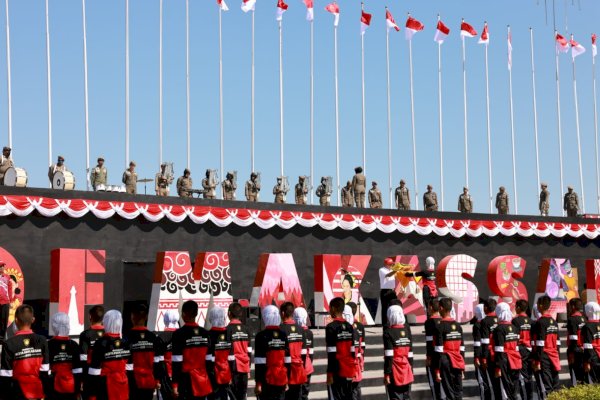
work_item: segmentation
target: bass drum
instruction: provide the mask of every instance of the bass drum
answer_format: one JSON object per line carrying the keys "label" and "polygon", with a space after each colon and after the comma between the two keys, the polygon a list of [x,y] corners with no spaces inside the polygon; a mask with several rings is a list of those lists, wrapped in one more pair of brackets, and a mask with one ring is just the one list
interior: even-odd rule
{"label": "bass drum", "polygon": [[27,173],[24,169],[16,167],[9,167],[5,173],[4,182],[4,186],[17,187],[27,187],[28,178]]}
{"label": "bass drum", "polygon": [[75,180],[74,176],[71,172],[67,171],[57,171],[53,177],[52,188],[60,190],[67,190],[67,191],[75,189]]}

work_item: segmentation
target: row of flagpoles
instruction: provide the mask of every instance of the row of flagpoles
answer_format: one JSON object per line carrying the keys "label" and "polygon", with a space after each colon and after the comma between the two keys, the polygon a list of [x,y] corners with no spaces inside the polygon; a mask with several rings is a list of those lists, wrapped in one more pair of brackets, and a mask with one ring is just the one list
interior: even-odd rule
{"label": "row of flagpoles", "polygon": [[[582,211],[585,211],[585,198],[582,163],[575,59],[587,50],[571,36],[570,41],[555,31],[556,62],[557,120],[561,191],[564,190],[559,71],[559,55],[571,51],[572,61],[573,89],[576,119],[576,131],[579,160],[579,176],[582,198]],[[405,37],[408,42],[409,58],[414,191],[416,199],[415,206],[419,204],[415,122],[412,53],[412,37],[425,28],[423,24],[409,14],[405,24]],[[440,154],[440,207],[444,209],[442,78],[442,45],[449,35],[451,30],[438,18],[434,39],[438,46],[438,107]],[[390,30],[401,31],[389,10],[386,6],[386,43],[388,164],[390,204],[393,204],[392,159],[392,142],[389,43]],[[336,144],[336,186],[340,192],[339,122],[337,31],[340,18],[340,6],[334,1],[324,8],[333,15],[334,51],[335,128]],[[288,6],[283,0],[277,0],[276,17],[279,29],[280,163],[280,174],[284,174],[283,17]],[[314,0],[302,0],[307,10],[306,19],[311,23],[310,41],[310,177],[314,179],[314,11]],[[463,20],[460,29],[462,45],[465,169],[465,184],[469,184],[466,52],[466,40],[479,36],[474,27]],[[490,212],[493,210],[491,133],[487,50],[490,39],[489,29],[486,22],[478,41],[485,46],[486,104],[487,130],[489,195]],[[363,4],[361,8],[361,65],[362,87],[362,166],[366,171],[366,117],[364,51],[364,35],[371,24],[372,15],[366,12]],[[224,172],[223,87],[222,32],[222,12],[230,10],[224,0],[216,0],[219,7],[219,107],[220,114],[220,169]],[[507,36],[507,65],[509,73],[510,116],[514,199],[516,214],[518,209],[517,179],[515,155],[515,136],[512,92],[512,40],[509,26]],[[242,0],[241,10],[252,14],[251,57],[251,170],[255,171],[254,144],[254,32],[255,28],[254,19],[256,0]],[[87,171],[90,167],[88,109],[86,9],[86,0],[82,0],[86,163]],[[129,163],[129,0],[125,0],[126,25],[125,30],[125,101],[126,105],[125,140],[126,163]],[[52,164],[52,111],[49,14],[46,0],[46,40],[48,107],[48,161]],[[600,212],[600,164],[598,150],[598,130],[596,100],[595,58],[597,54],[595,33],[591,38],[592,49],[596,178],[598,207]],[[9,0],[5,0],[6,17],[8,114],[8,144],[12,147],[12,117]],[[187,127],[187,166],[190,166],[189,16],[189,0],[186,0],[186,89]],[[533,38],[533,30],[530,29],[531,66],[532,76],[534,125],[536,157],[536,174],[538,187],[540,183],[536,90]],[[159,0],[160,7],[159,84],[159,161],[163,162],[162,147],[163,136],[162,131],[162,39],[163,1]]]}

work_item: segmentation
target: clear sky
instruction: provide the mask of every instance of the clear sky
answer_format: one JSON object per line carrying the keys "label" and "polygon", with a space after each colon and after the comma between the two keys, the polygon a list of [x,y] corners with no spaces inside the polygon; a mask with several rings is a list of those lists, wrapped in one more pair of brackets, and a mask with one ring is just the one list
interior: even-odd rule
{"label": "clear sky", "polygon": [[[506,186],[514,213],[510,132],[506,35],[508,23],[512,26],[514,102],[519,213],[537,213],[538,188],[536,184],[529,35],[529,26],[534,28],[539,128],[541,178],[549,184],[552,214],[559,215],[562,197],[559,180],[552,0],[548,0],[547,22],[543,1],[419,0],[366,0],[365,9],[374,15],[366,37],[366,87],[367,179],[377,181],[384,194],[384,207],[389,207],[388,184],[384,5],[388,6],[403,31],[390,33],[394,188],[402,177],[414,192],[407,44],[403,28],[407,11],[426,25],[413,39],[416,134],[419,194],[430,182],[440,194],[437,89],[437,45],[433,40],[438,12],[452,33],[442,48],[443,79],[445,210],[454,211],[464,182],[463,101],[460,26],[462,16],[480,32],[487,19],[491,37],[489,49],[493,187]],[[89,83],[89,114],[92,166],[101,154],[109,169],[109,183],[117,184],[125,167],[125,0],[87,0]],[[47,186],[47,103],[44,0],[11,0],[10,7],[12,62],[13,144],[15,163],[29,172],[29,186]],[[50,0],[53,125],[53,159],[61,153],[77,178],[77,188],[85,188],[85,155],[81,0]],[[153,177],[158,169],[159,0],[130,0],[131,158],[137,162],[140,177]],[[206,168],[219,168],[218,45],[218,8],[214,0],[190,0],[190,47],[192,174],[197,188]],[[230,12],[223,14],[225,170],[238,170],[238,198],[243,198],[243,184],[250,172],[250,15],[240,11],[241,0],[228,0]],[[285,173],[293,184],[309,171],[309,23],[305,20],[306,8],[300,0],[290,0],[284,20]],[[272,201],[271,189],[279,172],[279,40],[275,14],[276,0],[257,0],[256,15],[256,169],[262,172],[263,201]],[[361,122],[360,1],[340,0],[341,16],[339,28],[340,162],[342,184],[353,176],[353,168],[362,163]],[[590,35],[597,28],[600,6],[598,1],[556,0],[556,25],[561,34],[572,33],[589,51],[577,59],[577,72],[586,212],[597,212],[591,44]],[[164,0],[164,159],[175,163],[176,177],[186,166],[185,10],[185,0]],[[335,148],[332,16],[324,10],[327,0],[315,0],[315,176],[335,175]],[[484,47],[474,39],[466,40],[470,185],[477,212],[489,211],[485,98]],[[571,60],[570,55],[560,55],[564,181],[580,193]],[[4,144],[7,140],[6,52],[4,40],[0,40],[0,135]],[[5,8],[0,6],[0,30],[5,31]]]}

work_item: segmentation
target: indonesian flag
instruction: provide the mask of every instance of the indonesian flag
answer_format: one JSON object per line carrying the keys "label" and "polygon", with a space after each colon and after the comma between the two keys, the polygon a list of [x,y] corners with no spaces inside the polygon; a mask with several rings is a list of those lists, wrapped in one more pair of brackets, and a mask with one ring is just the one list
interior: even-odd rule
{"label": "indonesian flag", "polygon": [[592,42],[592,53],[593,57],[596,57],[597,53],[596,38],[596,34],[592,34],[591,38]]}
{"label": "indonesian flag", "polygon": [[255,9],[256,0],[243,0],[241,7],[242,11],[246,13],[250,11],[254,11]]}
{"label": "indonesian flag", "polygon": [[334,15],[334,26],[337,27],[339,23],[339,8],[338,3],[334,2],[329,4],[324,9]]}
{"label": "indonesian flag", "polygon": [[512,68],[512,49],[513,51],[512,44],[512,35],[510,31],[511,30],[509,30],[507,38],[508,58],[508,69],[511,70]]}
{"label": "indonesian flag", "polygon": [[303,3],[306,5],[307,9],[306,20],[309,21],[313,21],[314,19],[314,7],[313,0],[303,0]]}
{"label": "indonesian flag", "polygon": [[219,7],[220,7],[222,11],[228,11],[229,9],[227,5],[224,0],[217,0],[217,3]]}
{"label": "indonesian flag", "polygon": [[372,15],[367,13],[362,10],[361,13],[361,35],[363,35],[370,25]]}
{"label": "indonesian flag", "polygon": [[288,5],[282,0],[278,0],[276,14],[276,20],[281,22],[283,14],[288,8]]}
{"label": "indonesian flag", "polygon": [[569,48],[569,44],[567,40],[561,35],[557,33],[556,34],[555,38],[556,42],[556,49],[557,53],[564,53],[568,52]]}
{"label": "indonesian flag", "polygon": [[434,36],[434,41],[438,43],[438,44],[442,44],[450,33],[450,29],[440,20],[438,20],[436,32]]}
{"label": "indonesian flag", "polygon": [[478,41],[479,44],[482,44],[489,45],[489,37],[488,26],[486,22],[484,25],[484,28],[481,35],[479,40]]}
{"label": "indonesian flag", "polygon": [[572,58],[574,59],[578,56],[586,52],[586,51],[585,47],[584,47],[573,39],[573,35],[570,41]]}
{"label": "indonesian flag", "polygon": [[406,40],[412,40],[412,38],[416,32],[421,31],[424,29],[424,25],[419,21],[415,19],[411,16],[409,15],[408,20],[407,18],[406,25],[405,36]]}
{"label": "indonesian flag", "polygon": [[386,20],[387,30],[394,29],[397,31],[400,31],[400,29],[396,23],[392,15],[386,7]]}
{"label": "indonesian flag", "polygon": [[460,32],[461,37],[469,37],[471,38],[477,36],[477,32],[471,25],[463,21],[461,24],[461,34]]}

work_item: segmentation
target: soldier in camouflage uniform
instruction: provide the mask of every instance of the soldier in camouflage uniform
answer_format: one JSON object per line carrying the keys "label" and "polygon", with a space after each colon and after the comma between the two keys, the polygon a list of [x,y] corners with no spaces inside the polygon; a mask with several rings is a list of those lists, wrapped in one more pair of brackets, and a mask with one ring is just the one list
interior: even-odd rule
{"label": "soldier in camouflage uniform", "polygon": [[92,187],[95,192],[98,186],[102,185],[106,186],[107,182],[107,170],[104,165],[104,161],[105,161],[103,157],[99,157],[97,160],[97,166],[93,168],[90,174],[90,182]]}
{"label": "soldier in camouflage uniform", "polygon": [[304,187],[304,183],[307,177],[303,176],[299,176],[299,180],[297,184],[295,186],[295,203],[299,205],[305,205],[307,201],[307,196],[308,190]]}
{"label": "soldier in camouflage uniform", "polygon": [[237,186],[234,181],[234,177],[233,173],[229,172],[228,172],[226,176],[226,178],[222,183],[223,200],[235,200],[235,192],[237,188]]}
{"label": "soldier in camouflage uniform", "polygon": [[572,217],[576,217],[579,211],[578,196],[574,191],[572,186],[568,186],[568,192],[564,196],[564,202],[563,207],[566,212],[567,210],[567,216]]}
{"label": "soldier in camouflage uniform", "polygon": [[129,168],[124,171],[122,178],[123,185],[124,183],[126,187],[126,193],[131,194],[137,194],[137,183],[138,175],[135,171],[136,163],[132,160],[129,164]]}
{"label": "soldier in camouflage uniform", "polygon": [[155,191],[157,196],[165,197],[169,196],[169,190],[170,192],[169,185],[173,182],[173,177],[165,174],[167,164],[162,162],[161,167],[161,171],[155,175]]}
{"label": "soldier in camouflage uniform", "polygon": [[363,168],[359,166],[355,168],[355,174],[352,181],[352,185],[356,207],[360,208],[364,208],[365,206],[366,178],[363,172]]}
{"label": "soldier in camouflage uniform", "polygon": [[433,189],[432,185],[427,185],[427,190],[425,194],[424,192],[423,198],[424,210],[427,211],[438,211],[438,205],[437,194],[431,189]]}
{"label": "soldier in camouflage uniform", "polygon": [[316,194],[318,198],[319,196],[319,204],[322,206],[330,206],[331,192],[329,191],[328,193],[326,185],[327,180],[326,176],[321,178],[321,184],[317,187]]}
{"label": "soldier in camouflage uniform", "polygon": [[57,163],[50,166],[48,172],[48,176],[51,184],[52,184],[54,175],[55,173],[60,171],[61,172],[67,171],[66,165],[64,163],[64,157],[62,156],[58,156]]}
{"label": "soldier in camouflage uniform", "polygon": [[283,188],[282,179],[281,177],[277,177],[277,182],[273,189],[273,195],[275,195],[274,203],[279,204],[283,204],[286,202],[285,199],[286,192],[284,192]]}
{"label": "soldier in camouflage uniform", "polygon": [[342,205],[344,207],[353,207],[353,189],[351,181],[348,181],[346,186],[341,189]]}
{"label": "soldier in camouflage uniform", "polygon": [[4,177],[6,172],[9,168],[14,167],[13,161],[10,157],[11,152],[11,148],[9,147],[4,147],[2,152],[2,156],[0,156],[0,185],[4,185]]}
{"label": "soldier in camouflage uniform", "polygon": [[179,197],[186,198],[191,198],[192,194],[189,190],[193,189],[193,182],[191,176],[191,172],[187,167],[184,171],[183,176],[179,177],[176,183],[177,192]]}
{"label": "soldier in camouflage uniform", "polygon": [[496,203],[495,205],[498,211],[498,214],[503,215],[508,214],[509,210],[509,198],[508,193],[506,193],[504,185],[499,188],[499,193],[497,193],[496,199]]}
{"label": "soldier in camouflage uniform", "polygon": [[215,199],[216,197],[216,185],[214,182],[210,182],[209,178],[210,174],[210,170],[206,169],[206,174],[204,179],[202,179],[202,185],[204,190],[203,197],[203,198],[208,199]]}
{"label": "soldier in camouflage uniform", "polygon": [[395,198],[396,208],[399,210],[410,210],[411,208],[410,196],[409,189],[406,187],[404,179],[400,181],[400,186],[396,188],[395,193]]}
{"label": "soldier in camouflage uniform", "polygon": [[542,183],[541,185],[541,189],[539,201],[539,208],[541,216],[548,216],[549,210],[549,201],[550,193],[547,189],[547,185],[546,183]]}
{"label": "soldier in camouflage uniform", "polygon": [[473,201],[471,196],[467,187],[463,187],[463,193],[459,196],[458,205],[458,211],[462,213],[471,213],[473,210]]}
{"label": "soldier in camouflage uniform", "polygon": [[252,172],[250,178],[245,185],[245,196],[247,201],[252,202],[257,202],[259,197],[259,193],[261,188],[260,184],[256,180],[258,176],[256,172]]}
{"label": "soldier in camouflage uniform", "polygon": [[372,187],[369,191],[369,202],[370,208],[378,209],[382,208],[382,196],[381,192],[378,188],[377,186],[377,182],[373,181],[372,183]]}

